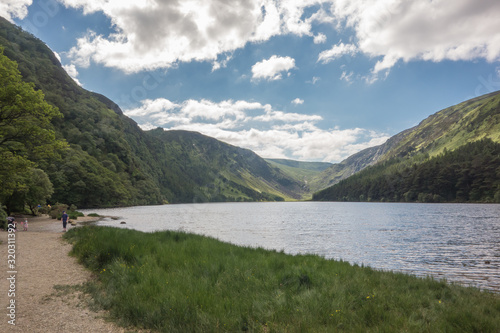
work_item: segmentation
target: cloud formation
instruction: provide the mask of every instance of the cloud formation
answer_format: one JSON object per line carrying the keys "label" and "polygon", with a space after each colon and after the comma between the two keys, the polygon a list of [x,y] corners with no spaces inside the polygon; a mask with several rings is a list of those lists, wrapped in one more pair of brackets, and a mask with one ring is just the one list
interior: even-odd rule
{"label": "cloud formation", "polygon": [[[77,78],[79,74],[77,68],[76,70],[76,66],[74,64],[70,64],[68,65],[64,65],[62,66],[63,68],[68,74],[78,85],[82,86],[81,82]],[[57,58],[58,56],[59,61],[61,61],[60,57],[59,57],[56,52]]]}
{"label": "cloud formation", "polygon": [[153,100],[144,100],[140,107],[125,111],[125,114],[137,121],[143,129],[150,129],[158,127],[196,131],[234,145],[250,149],[263,157],[286,158],[293,158],[302,160],[338,162],[358,151],[368,147],[383,143],[388,137],[383,134],[358,128],[344,130],[337,128],[325,130],[319,128],[316,124],[322,120],[322,116],[296,113],[289,113],[274,109],[271,105],[254,102],[226,100],[217,103],[209,100],[187,100],[181,103],[177,103],[161,98]]}
{"label": "cloud formation", "polygon": [[337,0],[332,3],[331,11],[339,29],[349,28],[354,29],[357,39],[356,46],[359,51],[372,58],[382,58],[377,61],[372,70],[372,80],[376,80],[379,74],[389,71],[399,60],[406,61],[419,60],[439,62],[445,60],[462,60],[485,59],[491,62],[500,60],[500,21],[497,16],[500,11],[500,2],[496,0],[475,1],[471,0],[455,0],[451,6],[450,1],[440,0],[431,1],[425,0],[380,0],[376,1],[368,0]]}
{"label": "cloud formation", "polygon": [[32,0],[2,0],[0,3],[0,16],[3,17],[12,22],[14,18],[18,18],[23,19],[28,13],[28,6],[32,5]]}
{"label": "cloud formation", "polygon": [[[86,14],[100,12],[110,18],[114,32],[108,36],[100,35],[90,31],[70,50],[69,55],[78,66],[89,66],[91,61],[119,69],[128,73],[172,67],[178,62],[205,61],[212,62],[214,71],[226,65],[218,58],[243,47],[248,43],[265,42],[272,37],[286,34],[309,38],[316,44],[326,43],[326,32],[320,29],[325,24],[333,25],[339,31],[354,32],[348,43],[338,42],[318,55],[318,62],[326,64],[346,54],[362,53],[374,61],[371,81],[375,81],[380,73],[387,72],[399,61],[423,60],[428,61],[484,59],[497,62],[500,58],[500,2],[496,0],[455,0],[452,6],[445,0],[293,0],[288,1],[266,0],[208,0],[204,1],[188,0],[179,1],[153,0],[140,2],[129,0],[59,0],[66,6],[80,9]],[[5,0],[0,6],[0,12],[7,16],[22,16],[30,0]],[[274,79],[280,76],[267,76]]]}
{"label": "cloud formation", "polygon": [[313,0],[305,1],[278,2],[271,0],[236,0],[229,2],[222,0],[197,1],[193,0],[177,1],[154,0],[141,2],[118,0],[61,0],[66,6],[82,9],[85,15],[99,11],[110,18],[115,32],[108,36],[98,35],[91,31],[85,36],[79,39],[76,46],[72,48],[69,54],[79,66],[88,66],[91,61],[120,69],[129,73],[171,67],[177,62],[202,61],[214,61],[214,69],[218,68],[217,56],[241,48],[248,43],[265,41],[276,35],[292,33],[292,34],[312,36],[311,27],[312,22],[325,19],[318,14],[303,18],[304,8],[324,1]]}
{"label": "cloud formation", "polygon": [[321,52],[318,57],[318,62],[322,62],[324,64],[328,63],[339,58],[344,55],[348,55],[353,56],[358,52],[358,47],[353,44],[345,44],[341,42],[339,44],[335,45],[330,49]]}
{"label": "cloud formation", "polygon": [[282,79],[283,72],[288,73],[290,70],[295,68],[295,59],[288,57],[281,57],[274,55],[266,60],[259,62],[252,66],[252,79],[257,80],[261,79],[272,80],[278,80]]}

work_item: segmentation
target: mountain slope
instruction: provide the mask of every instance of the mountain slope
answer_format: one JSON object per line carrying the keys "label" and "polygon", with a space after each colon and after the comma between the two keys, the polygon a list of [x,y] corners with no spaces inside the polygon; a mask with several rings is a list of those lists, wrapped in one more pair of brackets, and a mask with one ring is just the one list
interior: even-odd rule
{"label": "mountain slope", "polygon": [[414,127],[398,133],[381,145],[368,148],[349,157],[345,160],[328,168],[312,182],[311,187],[318,189],[331,186],[371,165],[396,157],[409,157],[423,153],[435,156],[446,150],[453,150],[469,142],[485,138],[489,138],[496,142],[500,142],[500,91],[478,97],[440,111],[430,116]]}
{"label": "mountain slope", "polygon": [[307,200],[311,198],[313,192],[322,189],[320,188],[311,187],[315,179],[325,170],[332,166],[332,163],[320,162],[306,162],[283,159],[267,159],[265,160],[274,167],[279,168],[284,173],[303,185],[303,190],[304,190],[302,198]]}
{"label": "mountain slope", "polygon": [[[280,171],[270,167],[263,159],[248,151],[242,150],[236,155],[234,147],[194,133],[153,131],[143,132],[134,121],[124,115],[116,104],[104,96],[87,91],[76,84],[63,69],[51,50],[43,42],[0,17],[0,46],[4,48],[4,55],[17,62],[24,80],[35,84],[35,88],[43,91],[46,100],[60,110],[65,118],[53,120],[52,124],[59,137],[65,139],[71,145],[62,160],[46,160],[39,165],[48,174],[55,190],[51,200],[88,207],[155,204],[165,202],[180,202],[233,200],[279,200],[301,198],[301,185]],[[204,149],[205,154],[200,154],[200,146]]]}
{"label": "mountain slope", "polygon": [[[302,190],[300,184],[273,167],[253,152],[247,149],[239,148],[195,132],[181,131],[165,131],[161,129],[156,129],[145,133],[155,140],[154,152],[159,156],[164,156],[161,162],[160,169],[170,171],[161,178],[166,187],[179,189],[174,197],[185,198],[181,201],[239,201],[300,199]],[[186,186],[196,188],[195,194],[182,192]]]}
{"label": "mountain slope", "polygon": [[[314,195],[315,200],[378,200],[401,201],[469,201],[480,202],[496,200],[496,186],[500,186],[491,175],[491,168],[500,174],[499,159],[483,160],[482,156],[489,156],[500,141],[500,91],[469,100],[431,115],[417,126],[396,135],[380,146],[367,149],[357,154],[325,171],[323,180],[329,179],[339,183]],[[448,183],[443,187],[454,188],[445,193],[437,186],[423,186],[424,183],[431,184]],[[464,160],[453,164],[455,169],[450,169],[446,161]],[[467,149],[474,150],[476,154],[468,154]],[[466,163],[467,158],[475,163]],[[392,182],[391,189],[386,185]],[[357,168],[359,173],[351,172]],[[342,177],[347,174],[351,178]],[[440,178],[434,179],[437,174]]]}

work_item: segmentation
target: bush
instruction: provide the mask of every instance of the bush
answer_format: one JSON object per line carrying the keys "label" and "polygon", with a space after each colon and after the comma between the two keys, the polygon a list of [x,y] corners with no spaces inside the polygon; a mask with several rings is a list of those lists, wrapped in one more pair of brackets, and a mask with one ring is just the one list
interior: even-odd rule
{"label": "bush", "polygon": [[54,204],[56,205],[50,206],[48,206],[45,210],[45,207],[43,208],[45,213],[49,215],[50,215],[51,218],[59,220],[61,219],[63,211],[66,211],[69,217],[69,219],[74,219],[75,221],[78,217],[82,217],[85,215],[84,214],[76,210],[78,208],[74,205],[71,205],[68,209],[68,205],[59,203]]}
{"label": "bush", "polygon": [[57,219],[57,220],[61,219],[62,213],[64,211],[68,210],[68,205],[59,203],[57,203],[52,206],[49,206],[49,207],[48,215],[53,219]]}
{"label": "bush", "polygon": [[75,220],[79,217],[83,217],[84,215],[83,213],[76,211],[70,211],[66,212],[68,213],[70,219],[75,219]]}

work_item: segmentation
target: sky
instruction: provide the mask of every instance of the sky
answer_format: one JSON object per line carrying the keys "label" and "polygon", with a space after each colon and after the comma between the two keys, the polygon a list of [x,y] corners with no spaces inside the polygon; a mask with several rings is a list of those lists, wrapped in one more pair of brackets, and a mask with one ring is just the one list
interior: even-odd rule
{"label": "sky", "polygon": [[433,113],[466,100],[500,89],[500,0],[165,0],[1,0],[0,15],[41,39],[56,53],[66,71],[85,89],[103,94],[115,102],[145,130],[159,127],[196,131],[236,146],[250,149],[265,158],[284,158],[306,161],[339,162],[362,149],[381,144],[391,136],[416,125]]}

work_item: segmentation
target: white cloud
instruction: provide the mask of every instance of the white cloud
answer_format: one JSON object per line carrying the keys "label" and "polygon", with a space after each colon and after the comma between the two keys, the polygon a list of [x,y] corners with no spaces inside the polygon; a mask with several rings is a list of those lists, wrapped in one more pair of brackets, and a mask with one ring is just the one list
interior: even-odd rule
{"label": "white cloud", "polygon": [[142,116],[146,116],[164,112],[175,109],[179,107],[179,105],[174,103],[167,99],[163,98],[159,98],[154,100],[148,99],[142,101],[142,105],[140,107],[126,111],[126,114],[130,117]]}
{"label": "white cloud", "polygon": [[0,16],[5,18],[11,22],[13,22],[13,18],[17,18],[21,19],[25,18],[28,12],[28,7],[32,4],[32,0],[2,0],[0,3]]}
{"label": "white cloud", "polygon": [[496,0],[475,1],[471,0],[455,0],[451,6],[449,1],[441,0],[430,1],[426,0],[403,1],[399,0],[338,0],[332,2],[332,11],[336,19],[338,28],[351,28],[355,30],[358,50],[371,57],[380,58],[372,70],[372,77],[368,79],[372,81],[377,79],[378,75],[389,70],[400,60],[404,61],[421,60],[438,62],[444,60],[471,60],[481,58],[491,62],[500,60],[500,21],[497,16],[500,11],[500,2]]}
{"label": "white cloud", "polygon": [[326,50],[320,53],[318,58],[318,62],[322,62],[324,64],[328,63],[334,60],[339,58],[344,55],[351,55],[351,56],[355,55],[358,51],[358,49],[356,45],[352,44],[345,44],[341,42],[338,44],[333,46],[330,50]]}
{"label": "white cloud", "polygon": [[181,103],[175,103],[165,99],[144,100],[140,107],[125,111],[125,114],[133,118],[145,129],[150,129],[158,127],[196,131],[228,143],[253,150],[262,157],[289,158],[304,160],[320,160],[332,162],[339,162],[354,153],[365,148],[382,143],[387,139],[386,135],[358,128],[344,130],[337,128],[325,130],[319,128],[316,124],[322,120],[322,116],[296,113],[289,113],[273,109],[271,105],[254,102],[226,100],[218,103],[206,100],[188,100]]}
{"label": "white cloud", "polygon": [[[326,33],[317,30],[324,24],[332,24],[339,30],[354,34],[347,44],[339,44],[319,54],[318,62],[327,63],[345,54],[363,53],[376,61],[368,80],[376,81],[380,73],[388,72],[398,61],[424,60],[428,61],[485,59],[489,61],[500,60],[500,0],[455,0],[451,6],[449,0],[289,0],[285,1],[269,0],[237,0],[229,2],[222,0],[192,0],[174,1],[152,0],[144,1],[122,0],[58,0],[66,6],[80,9],[85,13],[101,12],[110,19],[114,33],[104,36],[90,31],[78,41],[68,54],[77,66],[87,66],[93,62],[120,69],[128,73],[174,66],[177,62],[207,61],[213,64],[213,70],[224,67],[225,63],[219,59],[221,54],[228,54],[249,44],[266,41],[275,36],[288,34],[312,37],[315,43],[325,43]],[[0,6],[0,14],[10,19],[14,16],[24,17],[30,0],[4,0]]]}
{"label": "white cloud", "polygon": [[218,60],[213,61],[212,68],[212,72],[213,72],[221,68],[225,68],[227,67],[227,63],[232,59],[232,55],[228,55],[221,61],[216,61]]}
{"label": "white cloud", "polygon": [[290,122],[319,121],[323,119],[321,116],[295,113],[286,113],[282,111],[270,110],[269,109],[263,114],[255,117],[254,120],[265,122],[275,122],[277,121]]}
{"label": "white cloud", "polygon": [[53,51],[53,52],[55,56],[58,60],[61,64],[61,60],[62,61],[60,56],[57,52]]}
{"label": "white cloud", "polygon": [[228,3],[216,0],[206,1],[146,1],[142,2],[117,0],[104,1],[64,0],[66,5],[83,9],[87,13],[101,11],[110,18],[117,32],[109,36],[97,35],[91,32],[86,36],[78,40],[78,45],[71,50],[70,55],[81,65],[88,65],[90,60],[128,72],[135,72],[160,68],[168,68],[178,61],[216,61],[219,54],[241,48],[251,39],[257,40],[261,37],[256,35],[256,28],[263,22],[269,22],[262,18],[261,8],[256,1],[239,0]]}
{"label": "white cloud", "polygon": [[[68,74],[78,85],[82,86],[82,85],[78,79],[77,77],[79,73],[78,72],[75,65],[74,64],[70,64],[68,65],[64,65],[62,66],[63,68]],[[59,60],[59,61],[61,60],[58,54],[56,53],[55,53]]]}
{"label": "white cloud", "polygon": [[345,71],[343,71],[341,75],[340,79],[345,81],[349,83],[352,83],[352,78],[354,74],[352,71],[348,73]]}
{"label": "white cloud", "polygon": [[310,81],[306,81],[306,83],[309,83],[314,85],[319,81],[322,79],[319,77],[314,76]]}
{"label": "white cloud", "polygon": [[304,100],[299,98],[297,98],[293,100],[292,101],[291,103],[296,105],[300,105],[304,103]]}
{"label": "white cloud", "polygon": [[266,41],[275,35],[291,34],[312,36],[311,27],[312,22],[325,22],[329,20],[323,9],[319,9],[307,17],[303,17],[305,8],[329,1],[323,0],[291,1],[279,2],[272,0],[236,0],[229,2],[222,0],[211,0],[201,1],[195,0],[169,1],[151,0],[147,1],[117,0],[59,0],[66,6],[81,9],[85,14],[101,12],[110,18],[115,32],[108,36],[98,35],[90,30],[86,36],[79,39],[76,46],[71,49],[70,56],[80,66],[88,66],[92,61],[120,69],[128,73],[171,67],[177,62],[204,61],[212,62],[215,70],[222,64],[217,61],[218,55],[244,47],[247,43]]}
{"label": "white cloud", "polygon": [[295,67],[295,59],[288,57],[281,57],[274,55],[266,60],[259,62],[252,66],[252,79],[258,79],[277,80],[282,79],[283,72],[289,73],[287,72]]}
{"label": "white cloud", "polygon": [[315,44],[320,44],[325,43],[327,39],[326,35],[322,34],[323,33],[318,33],[315,37],[314,35],[314,40],[313,40]]}

